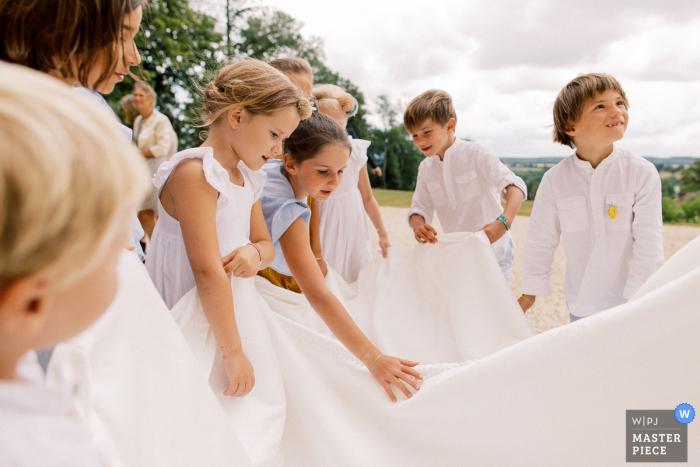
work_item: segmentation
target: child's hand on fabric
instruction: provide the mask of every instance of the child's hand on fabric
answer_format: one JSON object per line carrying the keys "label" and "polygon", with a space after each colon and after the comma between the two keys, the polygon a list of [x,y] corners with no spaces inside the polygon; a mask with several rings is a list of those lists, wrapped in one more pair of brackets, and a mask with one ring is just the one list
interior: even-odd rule
{"label": "child's hand on fabric", "polygon": [[417,241],[422,244],[429,243],[433,244],[438,242],[437,237],[437,232],[433,227],[428,224],[423,224],[414,228],[414,234]]}
{"label": "child's hand on fabric", "polygon": [[390,387],[391,383],[395,386],[409,399],[412,395],[405,385],[406,383],[416,390],[421,389],[415,379],[422,380],[423,378],[414,368],[418,363],[394,357],[383,355],[375,348],[375,352],[369,354],[363,358],[363,363],[370,369],[370,373],[384,389],[389,398],[395,403],[397,400]]}
{"label": "child's hand on fabric", "polygon": [[484,231],[488,238],[491,244],[492,244],[499,240],[506,232],[505,226],[501,222],[497,220],[486,225],[478,231]]}
{"label": "child's hand on fabric", "polygon": [[245,245],[240,247],[222,258],[222,264],[227,274],[231,273],[236,277],[240,277],[247,278],[255,276],[259,270],[260,260],[260,256],[256,248],[251,245]]}
{"label": "child's hand on fabric", "polygon": [[240,347],[231,352],[224,352],[223,361],[224,365],[229,381],[229,386],[223,395],[238,397],[242,397],[246,395],[253,389],[255,382],[253,367],[242,349]]}
{"label": "child's hand on fabric", "polygon": [[317,260],[319,266],[324,277],[326,277],[328,272],[328,269],[327,264],[324,259],[319,259],[321,260]]}
{"label": "child's hand on fabric", "polygon": [[379,233],[379,245],[381,249],[383,257],[386,258],[387,256],[387,249],[392,246],[391,245],[386,232],[386,230],[381,230]]}

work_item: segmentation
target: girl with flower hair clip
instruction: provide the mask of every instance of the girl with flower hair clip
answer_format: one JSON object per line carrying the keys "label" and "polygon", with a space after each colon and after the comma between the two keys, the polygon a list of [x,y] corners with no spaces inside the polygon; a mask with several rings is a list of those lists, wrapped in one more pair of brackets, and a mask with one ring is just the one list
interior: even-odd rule
{"label": "girl with flower hair clip", "polygon": [[160,219],[154,231],[145,267],[182,330],[221,404],[232,423],[254,465],[273,465],[279,462],[279,445],[284,425],[285,397],[279,368],[264,319],[262,300],[255,289],[253,276],[272,262],[275,252],[263,216],[260,199],[266,176],[260,169],[282,151],[282,143],[311,112],[311,105],[299,88],[280,72],[261,61],[249,59],[223,67],[202,90],[202,126],[209,127],[203,145],[177,153],[160,167],[154,178],[158,194]]}
{"label": "girl with flower hair clip", "polygon": [[[367,169],[369,141],[349,138],[352,150],[341,184],[328,200],[316,202],[312,200],[311,209],[310,232],[313,251],[325,276],[329,264],[349,283],[356,282],[360,271],[370,262],[372,256],[369,233],[366,226],[365,213],[369,216],[379,236],[379,243],[383,256],[387,257],[387,248],[391,247],[378,204],[372,192]],[[349,118],[355,115],[358,110],[357,100],[338,86],[323,83],[313,88],[313,96],[317,99],[319,112],[331,117],[345,129]]]}

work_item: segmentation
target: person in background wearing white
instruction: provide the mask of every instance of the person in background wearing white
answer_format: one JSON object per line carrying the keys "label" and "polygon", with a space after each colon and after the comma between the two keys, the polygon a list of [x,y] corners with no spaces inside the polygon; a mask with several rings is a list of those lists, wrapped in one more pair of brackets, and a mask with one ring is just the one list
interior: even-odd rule
{"label": "person in background wearing white", "polygon": [[509,232],[512,223],[523,201],[527,196],[527,188],[524,182],[502,163],[492,150],[481,144],[465,141],[455,136],[456,115],[450,95],[446,91],[429,90],[415,98],[409,103],[404,114],[404,125],[412,137],[414,145],[427,157],[419,166],[416,187],[408,214],[408,220],[417,241],[421,243],[437,243],[437,232],[430,224],[436,211],[445,233],[484,231],[491,245],[502,273],[510,286],[514,256],[512,237]]}
{"label": "person in background wearing white", "polygon": [[[0,140],[0,186],[14,188],[0,191],[0,302],[0,464],[16,466],[94,466],[101,465],[90,430],[70,416],[76,389],[72,387],[50,387],[44,381],[33,350],[52,346],[76,335],[92,325],[108,308],[117,290],[117,265],[119,255],[129,240],[129,217],[148,187],[147,169],[109,115],[91,103],[76,98],[70,87],[47,75],[20,66],[0,63]],[[108,465],[119,465],[118,459],[103,459]]]}
{"label": "person in background wearing white", "polygon": [[[161,164],[166,160],[172,149],[172,139],[173,129],[169,119],[155,108],[156,100],[156,94],[152,87],[145,83],[138,82],[135,86],[133,93],[133,104],[140,114],[134,121],[133,130],[133,139],[150,167],[152,174],[156,173]],[[138,216],[146,235],[150,239],[158,218],[157,191],[154,186],[145,198]]]}
{"label": "person in background wearing white", "polygon": [[631,298],[664,262],[660,177],[654,165],[644,159],[613,145],[623,138],[629,119],[627,98],[619,82],[611,76],[603,74],[588,74],[577,77],[565,86],[554,103],[554,141],[575,148],[575,152],[545,173],[535,198],[525,243],[522,271],[522,295],[519,302],[524,312],[533,306],[537,295],[550,295],[550,281],[554,255],[562,236],[567,260],[564,290],[572,321],[624,303]]}

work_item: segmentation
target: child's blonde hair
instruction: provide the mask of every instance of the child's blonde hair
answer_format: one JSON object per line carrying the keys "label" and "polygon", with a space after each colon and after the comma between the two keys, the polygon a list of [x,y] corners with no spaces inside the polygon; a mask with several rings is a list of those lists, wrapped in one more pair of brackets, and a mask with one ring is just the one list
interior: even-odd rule
{"label": "child's blonde hair", "polygon": [[575,148],[574,139],[565,132],[580,120],[585,103],[597,94],[612,90],[617,91],[621,96],[627,108],[629,104],[626,95],[619,82],[612,76],[600,73],[590,73],[578,77],[571,81],[561,90],[554,103],[553,110],[554,127],[553,134],[553,141]]}
{"label": "child's blonde hair", "polygon": [[304,97],[298,86],[282,73],[264,62],[254,59],[247,59],[223,67],[209,83],[200,90],[202,94],[201,126],[208,126],[214,123],[225,113],[232,108],[241,107],[253,115],[269,115],[288,106],[295,106],[302,120],[311,115],[312,109],[310,101]]}
{"label": "child's blonde hair", "polygon": [[408,105],[404,114],[404,126],[410,132],[416,131],[426,120],[430,119],[438,125],[443,126],[448,122],[450,118],[457,118],[452,102],[451,96],[447,92],[439,90],[429,90],[414,98]]}
{"label": "child's blonde hair", "polygon": [[270,61],[269,65],[285,74],[289,73],[306,74],[312,77],[314,76],[312,67],[307,60],[299,57],[292,57],[288,58],[280,58]]}
{"label": "child's blonde hair", "polygon": [[129,210],[133,210],[142,199],[148,184],[148,173],[144,163],[118,128],[113,116],[72,92],[70,87],[47,75],[16,65],[0,63],[0,142],[0,275],[0,288],[19,278],[40,275],[55,281],[59,285],[66,285],[83,273],[122,229],[125,233],[128,226],[122,220]]}
{"label": "child's blonde hair", "polygon": [[340,105],[342,110],[349,116],[354,116],[358,110],[358,102],[353,96],[338,86],[330,84],[322,84],[314,86],[312,94],[314,98],[318,101],[320,106],[324,105],[323,102],[338,102]]}

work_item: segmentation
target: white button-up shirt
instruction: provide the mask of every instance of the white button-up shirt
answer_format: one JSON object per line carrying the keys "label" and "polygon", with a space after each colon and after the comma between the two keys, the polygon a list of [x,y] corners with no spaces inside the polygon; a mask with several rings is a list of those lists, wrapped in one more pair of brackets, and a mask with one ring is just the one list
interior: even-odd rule
{"label": "white button-up shirt", "polygon": [[522,270],[522,293],[532,295],[550,295],[550,280],[554,255],[562,236],[566,257],[565,295],[570,312],[576,316],[584,317],[626,302],[664,262],[661,200],[661,180],[653,164],[623,149],[616,149],[594,169],[589,162],[581,160],[575,155],[570,156],[545,173],[536,195],[530,219],[525,245]]}
{"label": "white button-up shirt", "polygon": [[[503,211],[500,199],[505,199],[505,189],[511,185],[516,185],[527,197],[527,188],[523,180],[506,167],[489,148],[481,144],[465,141],[457,138],[454,144],[445,152],[442,162],[438,156],[428,157],[420,163],[416,187],[408,214],[408,220],[414,213],[422,216],[428,224],[432,224],[434,212],[436,212],[445,233],[458,232],[476,232],[487,224],[496,220]],[[507,246],[511,238],[510,233],[506,232],[504,236],[493,244],[494,252],[499,262],[505,255]]]}

